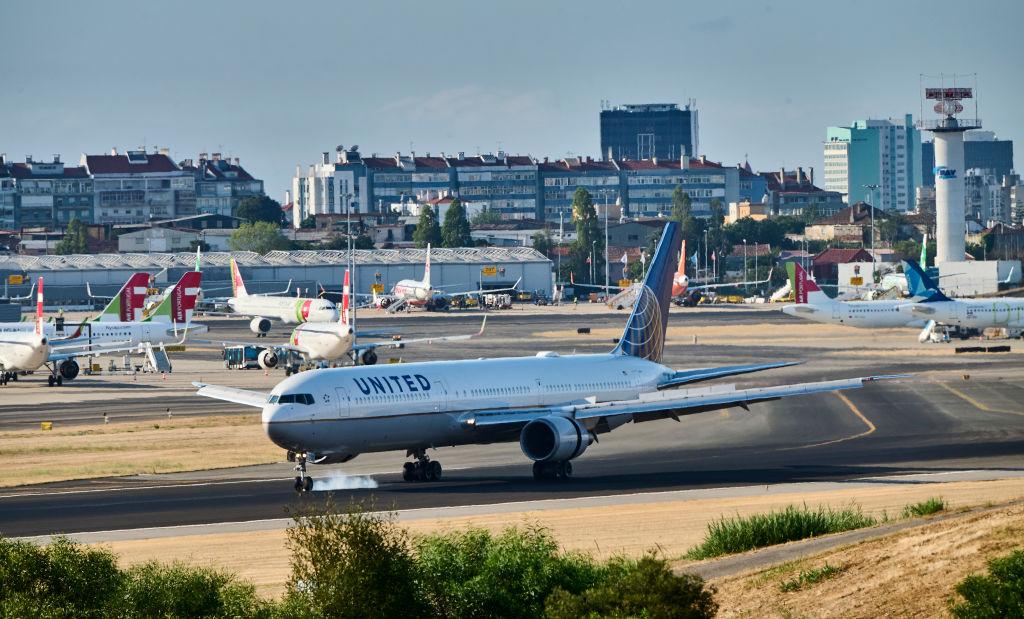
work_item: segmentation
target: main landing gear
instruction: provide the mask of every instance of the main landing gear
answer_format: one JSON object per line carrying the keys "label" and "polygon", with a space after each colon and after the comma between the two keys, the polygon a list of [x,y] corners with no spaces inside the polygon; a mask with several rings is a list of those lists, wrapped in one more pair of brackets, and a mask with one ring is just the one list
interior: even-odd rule
{"label": "main landing gear", "polygon": [[18,376],[16,372],[1,371],[0,374],[0,386],[6,386],[9,382],[18,380]]}
{"label": "main landing gear", "polygon": [[571,461],[536,461],[533,465],[533,476],[535,480],[569,479],[572,476],[573,468]]}
{"label": "main landing gear", "polygon": [[298,474],[295,478],[294,485],[296,492],[305,493],[312,491],[313,485],[313,479],[306,474],[306,468],[307,458],[305,454],[295,454],[294,458],[297,464],[294,468]]}
{"label": "main landing gear", "polygon": [[423,449],[410,451],[409,455],[416,456],[416,462],[406,462],[403,467],[403,481],[410,482],[437,481],[441,479],[442,475],[442,469],[441,464],[437,461],[431,461]]}

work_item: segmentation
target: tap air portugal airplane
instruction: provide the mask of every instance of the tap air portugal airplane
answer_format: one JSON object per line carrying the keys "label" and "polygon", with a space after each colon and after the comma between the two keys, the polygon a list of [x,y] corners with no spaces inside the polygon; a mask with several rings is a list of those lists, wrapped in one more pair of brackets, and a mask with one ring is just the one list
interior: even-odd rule
{"label": "tap air portugal airplane", "polygon": [[[8,364],[0,356],[0,384],[17,379],[17,371],[33,371],[45,364],[51,371],[49,385],[62,385],[65,380],[73,380],[80,374],[80,367],[76,358],[103,354],[136,352],[143,345],[183,344],[187,335],[207,330],[205,326],[189,324],[201,281],[201,273],[191,271],[185,273],[176,285],[169,287],[163,299],[148,317],[139,319],[146,298],[145,285],[148,281],[148,274],[135,273],[98,316],[72,327],[50,323],[43,323],[42,333],[48,341],[47,353],[42,362],[34,364],[23,362]],[[6,335],[32,333],[36,327],[29,323],[0,323],[0,348]]]}
{"label": "tap air portugal airplane", "polygon": [[[474,334],[362,343],[357,343],[358,333],[354,330],[350,317],[351,292],[350,287],[350,272],[345,270],[342,307],[338,322],[305,322],[295,327],[287,343],[268,346],[251,342],[223,341],[209,342],[224,345],[258,345],[267,346],[257,357],[258,364],[265,369],[274,369],[286,353],[295,353],[308,362],[327,362],[349,357],[357,364],[372,365],[377,362],[376,348],[401,348],[412,343],[436,343],[459,340],[465,340],[482,335],[486,321],[486,316],[479,332]],[[288,367],[285,373],[289,375],[298,368]]]}
{"label": "tap air portugal airplane", "polygon": [[413,306],[434,310],[445,310],[449,307],[451,299],[455,297],[514,291],[518,288],[521,278],[511,287],[496,289],[483,289],[449,293],[431,285],[431,246],[427,244],[424,274],[422,280],[410,279],[403,279],[396,283],[390,295],[372,295],[372,305],[391,313]]}
{"label": "tap air portugal airplane", "polygon": [[252,317],[249,329],[259,337],[265,337],[271,327],[271,319],[275,319],[289,325],[310,322],[333,322],[338,320],[338,311],[334,304],[328,300],[315,298],[275,296],[264,294],[247,294],[245,283],[235,260],[231,258],[230,263],[233,296],[225,300],[230,314],[238,314]]}
{"label": "tap air portugal airplane", "polygon": [[[866,328],[916,327],[925,325],[927,321],[900,311],[900,307],[908,303],[906,299],[858,301],[840,301],[827,296],[798,263],[788,262],[787,268],[792,288],[795,292],[796,303],[783,306],[782,311],[787,314],[818,322]],[[935,292],[910,282],[910,293],[922,304],[929,304],[936,299]]]}
{"label": "tap air portugal airplane", "polygon": [[533,474],[538,480],[572,475],[572,460],[582,455],[598,436],[626,423],[668,419],[788,397],[857,388],[879,376],[747,389],[726,385],[694,389],[674,388],[707,380],[793,365],[787,362],[677,370],[662,365],[675,255],[681,241],[678,225],[671,221],[666,227],[636,303],[617,346],[610,353],[561,355],[546,351],[527,357],[430,362],[317,370],[287,377],[268,393],[197,383],[198,394],[262,409],[263,425],[270,439],[297,459],[296,490],[309,491],[313,482],[306,474],[306,463],[344,463],[361,453],[404,450],[416,460],[404,464],[404,480],[438,480],[442,471],[439,463],[426,457],[432,447],[518,441],[525,456],[533,461]]}
{"label": "tap air portugal airplane", "polygon": [[[899,307],[900,313],[909,318],[917,318],[930,321],[929,326],[934,326],[934,323],[975,329],[996,328],[1024,328],[1024,298],[1005,297],[982,299],[951,299],[942,293],[935,281],[916,263],[911,261],[904,261],[904,268],[909,285],[924,288],[933,292],[933,296],[926,302],[907,302],[905,299]],[[922,332],[921,337],[925,337],[926,333]]]}

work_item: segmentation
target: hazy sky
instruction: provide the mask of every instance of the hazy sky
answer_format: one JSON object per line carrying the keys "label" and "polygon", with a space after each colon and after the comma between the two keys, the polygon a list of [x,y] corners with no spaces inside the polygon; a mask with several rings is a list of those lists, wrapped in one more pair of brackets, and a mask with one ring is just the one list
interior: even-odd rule
{"label": "hazy sky", "polygon": [[825,127],[859,118],[919,114],[919,73],[977,72],[983,124],[1003,138],[1021,140],[1024,96],[1024,1],[733,2],[340,2],[137,2],[8,2],[0,19],[0,116],[0,150],[17,160],[60,153],[69,161],[113,148],[168,146],[176,160],[218,150],[241,158],[243,166],[266,181],[266,191],[280,201],[297,165],[314,163],[320,151],[358,144],[363,154],[403,152],[485,152],[497,149],[536,156],[599,155],[598,112],[602,98],[616,103],[696,101],[700,111],[701,149],[709,158],[735,164],[747,154],[756,170],[813,165],[820,176]]}

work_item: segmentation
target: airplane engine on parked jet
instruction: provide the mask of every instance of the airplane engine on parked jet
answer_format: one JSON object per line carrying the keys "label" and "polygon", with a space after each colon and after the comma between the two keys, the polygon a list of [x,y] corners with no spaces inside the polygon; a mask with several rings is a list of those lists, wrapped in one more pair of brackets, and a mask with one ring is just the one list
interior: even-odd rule
{"label": "airplane engine on parked jet", "polygon": [[58,370],[59,374],[66,380],[72,380],[78,376],[80,371],[80,365],[73,359],[69,359],[59,363]]}
{"label": "airplane engine on parked jet", "polygon": [[250,330],[257,335],[264,335],[270,331],[271,327],[271,322],[269,319],[261,317],[254,317],[250,323]]}
{"label": "airplane engine on parked jet", "polygon": [[266,369],[273,369],[279,364],[279,358],[276,352],[270,349],[264,349],[259,354],[257,359],[261,368]]}
{"label": "airplane engine on parked jet", "polygon": [[366,349],[360,356],[360,361],[362,365],[373,365],[377,363],[378,359],[377,355],[373,349]]}
{"label": "airplane engine on parked jet", "polygon": [[594,440],[594,436],[577,421],[563,417],[550,416],[537,419],[525,425],[521,432],[520,445],[524,454],[534,462],[567,461],[580,456]]}

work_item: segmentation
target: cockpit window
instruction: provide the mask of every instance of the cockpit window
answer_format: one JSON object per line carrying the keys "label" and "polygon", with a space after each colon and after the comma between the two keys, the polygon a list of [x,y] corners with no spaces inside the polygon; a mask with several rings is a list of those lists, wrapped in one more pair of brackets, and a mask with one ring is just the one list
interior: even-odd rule
{"label": "cockpit window", "polygon": [[269,397],[268,403],[270,404],[274,404],[278,403],[279,397],[278,395],[273,395]]}
{"label": "cockpit window", "polygon": [[309,405],[314,404],[314,397],[310,394],[282,394],[277,402],[277,403],[282,404],[293,404],[291,403]]}

